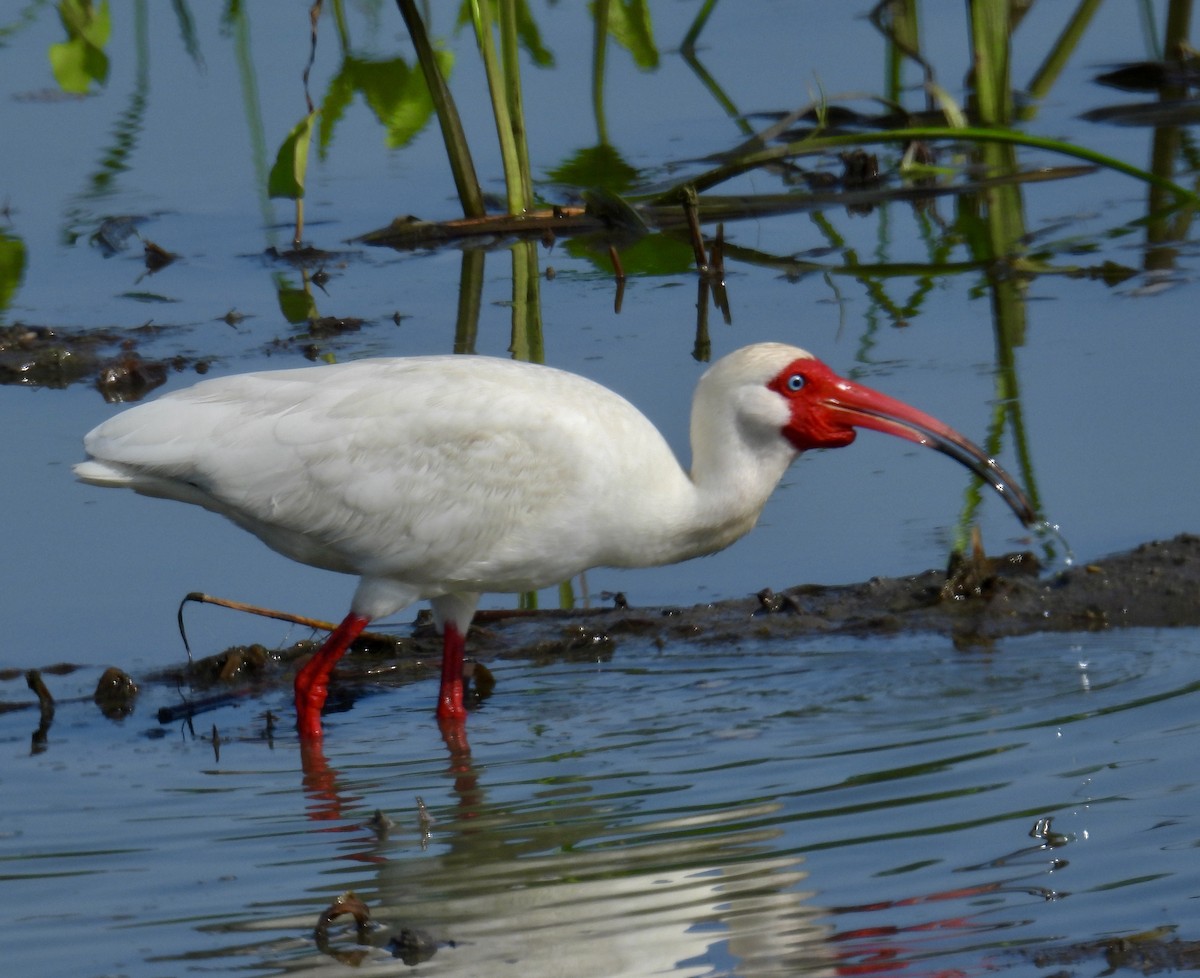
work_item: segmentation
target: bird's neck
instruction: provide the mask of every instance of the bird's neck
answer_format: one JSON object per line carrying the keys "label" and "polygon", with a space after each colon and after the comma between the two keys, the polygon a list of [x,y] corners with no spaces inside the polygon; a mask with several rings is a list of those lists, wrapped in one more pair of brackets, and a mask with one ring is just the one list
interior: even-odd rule
{"label": "bird's neck", "polygon": [[798,452],[770,425],[740,426],[737,414],[721,403],[707,404],[702,381],[693,410],[691,430],[692,463],[689,471],[680,465],[664,441],[661,446],[661,458],[651,464],[643,460],[625,474],[621,492],[608,500],[622,512],[607,523],[607,536],[596,562],[610,566],[650,566],[668,564],[720,551],[752,530],[771,494]]}
{"label": "bird's neck", "polygon": [[676,465],[674,474],[666,475],[660,471],[653,491],[654,503],[641,510],[653,517],[641,526],[630,527],[637,539],[637,548],[646,563],[666,564],[721,551],[752,530],[770,496],[797,453],[781,438],[768,443],[752,444],[730,423],[724,426],[710,422],[692,428],[692,467],[689,473]]}
{"label": "bird's neck", "polygon": [[707,541],[708,545],[703,552],[715,552],[729,545],[753,529],[766,503],[797,453],[784,446],[771,446],[769,450],[748,445],[739,438],[715,440],[694,438],[690,480],[694,489],[694,507],[692,517],[694,535]]}

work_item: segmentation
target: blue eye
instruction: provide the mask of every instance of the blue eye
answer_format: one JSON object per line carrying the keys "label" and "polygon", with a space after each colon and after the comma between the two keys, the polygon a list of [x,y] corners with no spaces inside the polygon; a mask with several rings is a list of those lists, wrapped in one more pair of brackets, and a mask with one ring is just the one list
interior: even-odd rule
{"label": "blue eye", "polygon": [[798,373],[790,376],[787,380],[786,385],[788,390],[792,392],[798,392],[805,386],[806,380],[804,376]]}

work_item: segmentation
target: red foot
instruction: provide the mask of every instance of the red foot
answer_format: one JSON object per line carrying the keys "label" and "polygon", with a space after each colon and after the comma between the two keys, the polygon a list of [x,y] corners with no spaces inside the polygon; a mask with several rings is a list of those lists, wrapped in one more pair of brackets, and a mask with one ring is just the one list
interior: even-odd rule
{"label": "red foot", "polygon": [[298,673],[294,682],[297,728],[300,738],[308,740],[322,738],[321,712],[327,697],[329,677],[336,663],[354,640],[368,624],[370,619],[350,613],[330,635],[322,647]]}

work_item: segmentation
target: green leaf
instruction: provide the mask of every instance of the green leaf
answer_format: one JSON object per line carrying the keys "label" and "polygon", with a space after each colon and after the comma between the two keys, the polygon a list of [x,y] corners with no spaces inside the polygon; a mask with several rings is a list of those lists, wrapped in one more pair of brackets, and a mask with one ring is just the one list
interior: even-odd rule
{"label": "green leaf", "polygon": [[[501,17],[500,2],[516,2],[515,10],[518,38],[522,47],[536,66],[544,68],[554,67],[555,63],[554,55],[544,44],[537,24],[529,8],[527,0],[489,0],[492,23],[498,23]],[[459,30],[472,23],[470,0],[464,0],[460,7],[455,29]]]}
{"label": "green leaf", "polygon": [[338,74],[332,78],[321,105],[321,117],[318,129],[318,151],[321,159],[325,159],[331,142],[334,129],[353,100],[354,88],[352,79],[344,63]]}
{"label": "green leaf", "polygon": [[313,123],[319,110],[314,110],[292,129],[282,144],[268,179],[268,195],[273,198],[303,199],[305,192],[305,181]]}
{"label": "green leaf", "polygon": [[284,277],[280,276],[276,278],[277,299],[280,310],[289,324],[296,325],[305,324],[317,317],[318,312],[314,298],[306,288],[296,288]]}
{"label": "green leaf", "polygon": [[[361,93],[367,104],[386,131],[386,146],[395,149],[406,145],[427,126],[434,113],[433,101],[423,74],[418,68],[409,66],[402,58],[385,61],[369,61],[347,57],[336,76],[331,80],[322,108],[323,116],[319,131],[319,148],[323,157],[331,142],[335,125],[339,122],[355,93]],[[453,52],[437,51],[435,57],[442,76],[448,76],[454,64]]]}
{"label": "green leaf", "polygon": [[[679,237],[660,233],[645,236],[633,244],[620,249],[620,260],[627,276],[671,276],[687,274],[695,268],[695,254],[689,242]],[[606,275],[611,275],[613,271],[605,237],[598,238],[582,237],[569,239],[562,244],[567,253],[576,258],[587,261]]]}
{"label": "green leaf", "polygon": [[623,159],[615,148],[603,143],[596,146],[577,150],[548,172],[551,181],[572,187],[600,188],[615,193],[624,193],[635,187],[640,177],[639,171]]}
{"label": "green leaf", "polygon": [[659,56],[654,40],[649,8],[646,0],[616,0],[610,5],[608,25],[610,33],[616,41],[630,52],[639,68],[646,70],[657,69],[659,62]]}
{"label": "green leaf", "polygon": [[111,18],[107,0],[95,6],[87,0],[60,0],[58,7],[59,16],[67,35],[67,41],[49,45],[48,56],[56,81],[65,92],[84,95],[94,82],[102,86],[108,78],[109,60],[103,49],[111,34]]}
{"label": "green leaf", "polygon": [[537,67],[546,68],[554,67],[555,61],[553,53],[544,46],[538,26],[531,13],[526,0],[516,0],[516,18],[518,34],[521,44]]}
{"label": "green leaf", "polygon": [[[368,105],[387,131],[386,143],[389,148],[399,148],[411,141],[428,123],[434,112],[432,99],[423,74],[417,67],[410,68],[401,58],[388,62],[359,62],[355,77],[357,89],[361,91]],[[453,66],[454,60],[452,51],[441,50],[434,54],[442,76],[447,78]]]}
{"label": "green leaf", "polygon": [[24,276],[27,261],[25,244],[22,240],[0,232],[0,310],[7,309]]}

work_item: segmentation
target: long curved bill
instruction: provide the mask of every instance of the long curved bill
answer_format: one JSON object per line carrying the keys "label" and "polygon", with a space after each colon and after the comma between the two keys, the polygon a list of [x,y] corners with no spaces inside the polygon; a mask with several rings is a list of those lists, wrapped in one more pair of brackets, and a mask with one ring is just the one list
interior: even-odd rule
{"label": "long curved bill", "polygon": [[1039,523],[1039,518],[1025,493],[1013,478],[980,448],[958,432],[936,419],[902,402],[867,387],[840,378],[834,386],[835,392],[826,396],[823,401],[829,409],[854,426],[872,429],[932,448],[954,459],[969,469],[1001,495],[1026,527]]}

